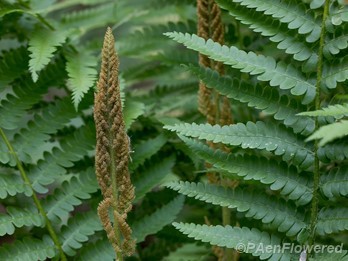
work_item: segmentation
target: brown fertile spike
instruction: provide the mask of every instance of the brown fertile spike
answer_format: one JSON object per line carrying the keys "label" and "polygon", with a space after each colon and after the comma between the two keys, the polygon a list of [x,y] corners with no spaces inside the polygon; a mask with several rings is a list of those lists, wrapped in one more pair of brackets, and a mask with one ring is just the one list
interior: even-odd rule
{"label": "brown fertile spike", "polygon": [[[102,53],[102,61],[99,79],[97,86],[97,93],[95,97],[94,120],[95,118],[97,139],[95,164],[97,177],[104,199],[100,204],[98,208],[98,213],[109,238],[117,254],[118,259],[122,259],[122,254],[131,255],[134,251],[135,242],[131,237],[132,231],[126,222],[127,214],[132,209],[132,202],[134,198],[134,187],[131,182],[128,168],[129,160],[129,139],[127,135],[123,116],[119,82],[118,77],[118,69],[119,63],[115,48],[115,43],[111,28],[108,28],[105,35]],[[113,208],[114,220],[112,223],[108,215],[108,209]]]}

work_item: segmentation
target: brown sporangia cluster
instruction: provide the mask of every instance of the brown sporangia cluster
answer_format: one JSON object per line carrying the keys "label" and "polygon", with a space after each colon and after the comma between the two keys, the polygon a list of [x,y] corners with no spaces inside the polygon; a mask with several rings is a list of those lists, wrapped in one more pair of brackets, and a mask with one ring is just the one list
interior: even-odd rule
{"label": "brown sporangia cluster", "polygon": [[[232,118],[229,100],[225,97],[220,97],[219,94],[207,88],[203,82],[200,82],[199,87],[198,101],[199,111],[207,118],[207,122],[211,124],[216,124],[227,125],[232,124]],[[215,42],[222,44],[224,43],[224,28],[221,19],[221,10],[215,2],[214,0],[197,0],[197,10],[198,22],[197,35],[207,40],[210,38]],[[224,70],[223,63],[210,60],[206,55],[199,54],[199,63],[200,65],[214,69],[221,74],[224,74]]]}
{"label": "brown sporangia cluster", "polygon": [[[95,97],[94,118],[96,126],[96,151],[95,162],[97,179],[104,199],[100,203],[98,207],[98,214],[100,218],[109,239],[117,253],[124,255],[130,255],[134,252],[135,242],[131,237],[132,230],[126,222],[127,214],[132,209],[132,202],[134,198],[134,187],[131,182],[128,166],[130,157],[129,144],[129,139],[126,132],[123,116],[118,75],[118,69],[119,63],[115,48],[115,42],[111,28],[108,28],[105,35],[102,53],[102,61],[97,90]],[[110,220],[109,213],[110,209],[114,220]]]}

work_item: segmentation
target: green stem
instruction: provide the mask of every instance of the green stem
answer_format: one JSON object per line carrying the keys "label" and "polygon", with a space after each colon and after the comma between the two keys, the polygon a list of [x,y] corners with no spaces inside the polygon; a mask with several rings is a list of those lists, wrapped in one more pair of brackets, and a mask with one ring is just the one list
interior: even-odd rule
{"label": "green stem", "polygon": [[[320,164],[318,156],[319,141],[316,139],[314,146],[314,154],[315,158],[314,162],[313,185],[313,197],[311,209],[310,228],[309,242],[308,242],[310,246],[313,245],[315,238],[315,229],[317,221],[318,213],[318,200],[319,202],[318,196],[320,177]],[[329,7],[330,0],[326,0],[324,8],[321,28],[320,43],[318,55],[317,75],[316,86],[315,110],[320,110],[320,91],[322,79],[323,63],[323,50],[325,42],[325,38],[326,28],[325,23],[328,15]],[[316,118],[315,123],[315,130],[319,129],[318,118]]]}
{"label": "green stem", "polygon": [[30,188],[32,192],[32,197],[36,206],[40,213],[44,218],[46,223],[46,227],[56,247],[59,251],[61,260],[66,261],[67,259],[60,243],[58,237],[53,228],[50,221],[47,216],[45,211],[40,203],[40,202],[36,194],[26,173],[17,155],[1,127],[0,130],[0,134],[2,137],[9,150],[10,154],[12,154],[14,157],[16,161],[17,166],[20,172],[22,178],[25,184],[30,187]]}

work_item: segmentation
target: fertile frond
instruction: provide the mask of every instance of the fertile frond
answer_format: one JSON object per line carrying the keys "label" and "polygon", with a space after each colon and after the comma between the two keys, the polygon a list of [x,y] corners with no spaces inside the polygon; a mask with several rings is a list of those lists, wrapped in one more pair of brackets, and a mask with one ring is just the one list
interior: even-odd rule
{"label": "fertile frond", "polygon": [[313,132],[315,125],[314,120],[307,117],[303,118],[296,115],[299,111],[304,111],[306,108],[294,99],[292,99],[285,95],[281,96],[277,90],[267,86],[253,85],[249,82],[226,76],[222,76],[209,68],[204,68],[190,65],[188,68],[192,73],[196,75],[210,88],[214,88],[221,94],[244,103],[247,103],[249,107],[253,107],[262,110],[264,113],[273,115],[276,120],[281,120],[287,126],[293,128],[296,133],[308,134]]}
{"label": "fertile frond", "polygon": [[265,15],[269,15],[283,23],[287,24],[289,29],[297,29],[299,34],[309,34],[305,39],[309,42],[314,42],[319,39],[321,30],[320,23],[316,21],[314,12],[307,10],[305,4],[293,3],[289,3],[279,0],[232,0],[232,1],[251,9],[255,9],[255,11],[264,13]]}
{"label": "fertile frond", "polygon": [[138,144],[135,144],[133,150],[135,151],[132,155],[132,161],[130,165],[131,170],[132,169],[136,169],[139,165],[141,165],[144,163],[146,159],[148,159],[161,149],[161,147],[166,143],[167,139],[164,135],[161,134],[156,137],[151,139],[149,139]]}
{"label": "fertile frond", "polygon": [[70,180],[62,183],[61,188],[56,189],[52,195],[48,196],[43,205],[49,219],[51,220],[57,217],[63,221],[67,218],[69,213],[75,208],[73,207],[81,204],[83,199],[89,199],[92,193],[96,192],[98,189],[98,185],[95,179],[95,175],[94,170],[91,168],[81,173],[77,176],[72,176]]}
{"label": "fertile frond", "polygon": [[242,148],[263,149],[272,152],[276,155],[282,155],[284,160],[288,161],[292,160],[296,165],[300,166],[304,169],[308,168],[313,164],[314,158],[313,152],[306,145],[303,141],[280,125],[279,126],[268,123],[267,125],[263,122],[252,123],[251,121],[246,124],[239,123],[234,125],[224,126],[205,124],[198,125],[194,123],[192,124],[177,124],[173,126],[165,126],[163,127],[182,135],[202,139],[216,143],[222,142],[221,143],[234,146],[241,146]]}
{"label": "fertile frond", "polygon": [[344,167],[332,169],[327,173],[321,176],[321,186],[320,186],[323,192],[323,194],[329,198],[336,197],[344,197],[348,195],[348,167]]}
{"label": "fertile frond", "polygon": [[326,85],[327,87],[331,89],[336,88],[338,82],[345,82],[348,78],[348,57],[345,58],[333,60],[331,64],[327,63],[325,64],[323,74],[322,80]]}
{"label": "fertile frond", "polygon": [[270,40],[276,43],[278,43],[277,48],[283,50],[287,53],[293,55],[294,59],[300,61],[304,61],[309,59],[313,59],[313,62],[316,62],[318,58],[317,54],[313,51],[313,47],[309,45],[305,42],[293,31],[288,29],[285,25],[278,21],[266,15],[261,14],[255,10],[249,9],[241,5],[237,4],[232,1],[224,0],[217,0],[217,3],[223,8],[229,11],[232,16],[241,21],[241,23],[248,25],[253,31],[259,33],[264,36],[269,37]]}
{"label": "fertile frond", "polygon": [[43,217],[36,211],[29,210],[24,208],[8,207],[6,209],[7,214],[1,214],[0,217],[0,236],[7,234],[12,235],[15,231],[15,227],[19,228],[25,226],[42,226],[44,223]]}
{"label": "fertile frond", "polygon": [[66,38],[69,33],[67,30],[58,30],[54,31],[44,28],[39,28],[34,31],[31,37],[29,42],[29,46],[28,50],[31,52],[30,56],[29,65],[29,69],[31,73],[33,81],[37,82],[38,78],[38,74],[50,61],[52,57],[58,46],[62,45],[65,41]]}
{"label": "fertile frond", "polygon": [[72,53],[67,55],[67,59],[66,70],[68,74],[69,78],[67,82],[68,88],[73,92],[72,97],[75,108],[77,109],[78,105],[83,97],[85,93],[87,93],[89,89],[95,85],[96,80],[97,76],[97,72],[95,68],[97,65],[97,60],[95,56],[91,53],[86,50],[83,50],[77,53]]}
{"label": "fertile frond", "polygon": [[337,119],[339,119],[345,116],[348,116],[348,103],[343,103],[345,104],[339,104],[331,105],[329,106],[316,111],[303,112],[298,114],[298,115],[311,116],[332,116],[336,118]]}
{"label": "fertile frond", "polygon": [[280,190],[280,194],[287,196],[290,200],[295,200],[297,204],[302,205],[308,204],[312,198],[312,191],[310,181],[303,173],[298,174],[297,168],[289,167],[285,163],[280,164],[273,160],[262,157],[257,157],[249,155],[236,155],[225,152],[221,150],[215,150],[204,144],[198,141],[181,136],[180,138],[187,144],[194,153],[218,169],[223,171],[221,174],[228,177],[230,173],[243,177],[244,180],[257,180],[264,184],[271,184],[270,189],[275,191]]}
{"label": "fertile frond", "polygon": [[97,260],[110,261],[114,261],[116,258],[116,256],[111,244],[109,244],[108,240],[104,239],[105,240],[98,240],[98,241],[94,243],[86,244],[84,246],[81,250],[79,257],[77,260],[86,261],[93,261]]}
{"label": "fertile frond", "polygon": [[[29,56],[27,51],[25,47],[20,47],[20,48],[8,51],[1,54],[0,59],[0,91],[9,83],[11,82],[25,72],[28,68],[28,64]],[[0,102],[2,99],[4,98],[0,98]]]}
{"label": "fertile frond", "polygon": [[347,231],[348,229],[348,208],[344,207],[339,207],[341,208],[336,207],[338,208],[324,208],[319,212],[318,217],[318,221],[317,225],[316,230],[319,235],[324,235],[328,234],[337,233],[341,231]]}
{"label": "fertile frond", "polygon": [[144,169],[137,175],[133,181],[135,188],[136,196],[136,200],[138,200],[144,196],[148,192],[163,181],[166,176],[172,172],[172,168],[175,163],[175,156],[164,158],[160,161],[150,161],[149,164],[145,164]]}
{"label": "fertile frond", "polygon": [[57,63],[51,64],[49,65],[41,72],[39,80],[34,84],[29,74],[24,76],[13,84],[13,89],[14,95],[8,93],[4,98],[0,99],[0,126],[5,129],[10,130],[16,129],[26,113],[26,110],[38,102],[42,99],[41,95],[45,94],[49,87],[62,83],[65,76],[64,66],[62,61],[58,61]]}
{"label": "fertile frond", "polygon": [[258,256],[262,260],[266,259],[277,260],[291,260],[291,256],[290,252],[285,250],[284,252],[278,251],[272,252],[274,251],[258,251],[257,248],[250,248],[246,247],[250,244],[254,246],[262,246],[262,249],[273,249],[274,246],[281,245],[281,239],[275,235],[262,232],[255,228],[251,229],[244,227],[235,227],[227,226],[223,227],[219,225],[215,226],[200,225],[184,223],[172,223],[177,229],[191,238],[204,242],[208,242],[212,245],[216,245],[222,247],[232,248],[242,252],[250,253],[254,256]]}
{"label": "fertile frond", "polygon": [[49,191],[45,186],[53,183],[57,178],[66,173],[66,167],[74,166],[72,162],[80,161],[85,156],[87,156],[89,151],[93,149],[93,146],[95,141],[94,130],[88,126],[83,126],[75,132],[71,134],[66,136],[64,140],[60,144],[60,148],[53,148],[52,153],[44,153],[44,160],[40,160],[37,165],[31,168],[28,172],[28,174],[32,183],[32,186],[35,191],[41,193],[46,193]]}
{"label": "fertile frond", "polygon": [[223,207],[234,208],[239,212],[244,212],[245,216],[256,219],[260,219],[263,223],[270,224],[281,232],[285,232],[289,236],[293,236],[300,232],[305,227],[304,216],[300,212],[296,212],[295,206],[290,204],[285,204],[285,201],[279,201],[275,198],[272,198],[263,194],[259,191],[242,190],[238,188],[234,189],[226,189],[220,186],[208,184],[183,182],[172,182],[166,186],[183,194],[192,197],[202,201]]}
{"label": "fertile frond", "polygon": [[53,258],[56,254],[56,250],[54,244],[50,238],[45,236],[42,240],[30,237],[31,238],[27,237],[22,240],[17,240],[9,245],[3,245],[0,249],[0,260],[14,260],[18,261],[27,260],[47,260],[47,258]]}
{"label": "fertile frond", "polygon": [[90,236],[103,229],[99,219],[97,215],[94,211],[89,211],[89,212],[76,215],[72,217],[69,221],[67,225],[62,228],[60,236],[62,243],[63,241],[62,247],[65,253],[71,256],[75,255],[77,249],[82,248],[82,243],[87,241]]}
{"label": "fertile frond", "polygon": [[132,224],[133,235],[138,243],[144,241],[145,237],[148,235],[154,234],[161,230],[165,226],[170,223],[174,221],[176,217],[181,210],[183,206],[184,202],[184,196],[178,196],[173,200],[153,213]]}
{"label": "fertile frond", "polygon": [[343,137],[348,135],[348,120],[342,120],[337,122],[327,125],[321,127],[309,137],[308,137],[307,141],[313,140],[316,139],[321,139],[319,143],[320,147],[331,141],[335,139]]}
{"label": "fertile frond", "polygon": [[271,86],[278,86],[284,90],[290,90],[293,95],[305,95],[303,103],[309,103],[314,99],[315,93],[315,86],[309,81],[294,67],[291,64],[287,65],[282,62],[276,62],[274,58],[256,54],[252,52],[247,53],[234,47],[221,46],[221,45],[211,40],[206,41],[196,35],[193,35],[173,32],[171,33],[166,33],[167,36],[191,49],[195,50],[202,54],[206,55],[213,60],[222,62],[235,68],[252,75],[257,75],[258,80],[263,81],[269,81]]}

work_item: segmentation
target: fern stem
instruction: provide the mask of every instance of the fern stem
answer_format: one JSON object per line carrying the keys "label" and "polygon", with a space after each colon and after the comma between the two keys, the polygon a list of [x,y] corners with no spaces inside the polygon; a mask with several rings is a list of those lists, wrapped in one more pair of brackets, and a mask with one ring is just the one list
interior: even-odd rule
{"label": "fern stem", "polygon": [[45,211],[40,203],[40,202],[33,188],[32,187],[31,183],[22,165],[22,164],[13,148],[2,128],[0,128],[0,133],[5,143],[9,150],[10,154],[12,154],[15,158],[18,169],[25,184],[31,189],[32,193],[32,197],[36,206],[40,213],[44,218],[46,223],[46,227],[56,247],[59,251],[61,260],[66,261],[67,259],[65,255],[56,233],[55,232],[51,223],[47,216]]}
{"label": "fern stem", "polygon": [[[318,192],[320,184],[320,164],[318,156],[319,140],[317,139],[314,145],[314,155],[315,159],[314,162],[313,185],[313,197],[311,209],[310,230],[309,242],[308,242],[310,246],[313,245],[315,238],[315,229],[317,221],[318,213],[318,204],[319,200],[318,196]],[[326,0],[325,3],[323,14],[321,29],[320,42],[318,56],[317,72],[316,89],[315,106],[315,110],[320,110],[320,91],[322,79],[323,63],[323,50],[325,42],[325,34],[326,32],[325,23],[328,15],[330,0]],[[315,123],[315,130],[319,129],[318,119],[316,116]]]}

